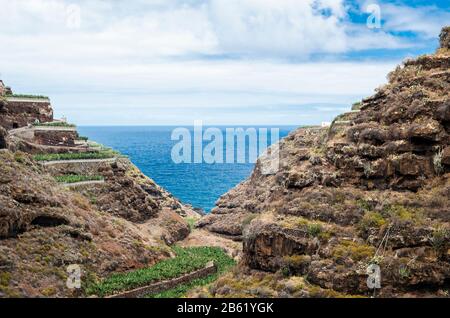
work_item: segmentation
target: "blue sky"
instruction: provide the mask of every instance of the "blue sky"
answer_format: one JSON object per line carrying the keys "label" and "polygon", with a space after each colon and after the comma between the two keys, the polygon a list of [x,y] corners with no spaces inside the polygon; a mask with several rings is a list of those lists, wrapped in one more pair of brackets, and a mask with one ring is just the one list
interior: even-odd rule
{"label": "blue sky", "polygon": [[[290,125],[317,124],[330,119],[349,108],[354,101],[372,94],[374,89],[385,82],[386,74],[405,58],[436,51],[440,27],[450,23],[450,1],[401,0],[397,1],[343,0],[153,0],[113,1],[90,0],[78,1],[52,0],[0,0],[2,27],[0,31],[0,71],[2,79],[19,93],[34,93],[50,95],[57,116],[67,116],[69,120],[81,125],[188,125],[199,119],[210,125]],[[380,29],[373,22],[380,18]]]}

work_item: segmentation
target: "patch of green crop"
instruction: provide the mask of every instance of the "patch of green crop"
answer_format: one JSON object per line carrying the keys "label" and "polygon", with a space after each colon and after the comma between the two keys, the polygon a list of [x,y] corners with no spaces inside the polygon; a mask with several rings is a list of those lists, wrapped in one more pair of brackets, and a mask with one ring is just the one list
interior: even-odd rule
{"label": "patch of green crop", "polygon": [[225,253],[222,249],[215,247],[195,247],[189,248],[173,247],[176,257],[167,259],[160,262],[151,267],[125,273],[114,274],[100,283],[91,286],[86,289],[87,294],[92,295],[97,295],[101,297],[119,292],[141,287],[150,284],[154,282],[166,280],[178,277],[191,272],[205,267],[208,262],[213,261],[218,268],[218,274],[223,272],[235,264],[235,261]]}
{"label": "patch of green crop", "polygon": [[49,97],[40,95],[21,94],[20,94],[8,94],[10,95],[6,95],[6,97],[15,98],[22,98],[39,99],[49,99]]}
{"label": "patch of green crop", "polygon": [[103,176],[96,175],[92,176],[86,175],[62,175],[64,176],[59,176],[55,177],[55,180],[60,183],[69,183],[67,184],[89,181],[99,181],[104,180]]}
{"label": "patch of green crop", "polygon": [[46,123],[38,123],[34,124],[34,126],[47,127],[65,127],[72,128],[76,127],[76,125],[65,122],[50,122]]}
{"label": "patch of green crop", "polygon": [[220,274],[217,273],[203,278],[196,279],[188,283],[180,285],[172,289],[156,294],[151,295],[147,295],[146,298],[181,298],[186,295],[186,293],[194,288],[198,287],[205,286],[212,283],[218,279]]}
{"label": "patch of green crop", "polygon": [[74,160],[97,159],[108,159],[121,156],[121,154],[115,151],[108,149],[97,152],[75,153],[50,154],[40,154],[33,156],[34,160],[39,161],[51,161],[70,160]]}

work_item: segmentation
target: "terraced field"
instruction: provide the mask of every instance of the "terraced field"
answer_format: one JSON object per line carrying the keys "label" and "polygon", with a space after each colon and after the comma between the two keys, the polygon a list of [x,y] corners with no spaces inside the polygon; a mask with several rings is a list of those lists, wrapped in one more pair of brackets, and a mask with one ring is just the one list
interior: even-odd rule
{"label": "terraced field", "polygon": [[213,261],[216,265],[218,269],[217,273],[202,279],[197,279],[187,284],[178,286],[177,288],[155,295],[150,295],[147,297],[180,297],[193,287],[200,286],[214,281],[220,275],[235,265],[235,261],[225,253],[223,249],[214,247],[196,247],[188,248],[174,247],[175,257],[164,260],[151,267],[125,273],[115,274],[101,282],[87,287],[86,292],[89,295],[96,295],[102,297],[144,286],[155,282],[172,279],[205,267],[209,261]]}

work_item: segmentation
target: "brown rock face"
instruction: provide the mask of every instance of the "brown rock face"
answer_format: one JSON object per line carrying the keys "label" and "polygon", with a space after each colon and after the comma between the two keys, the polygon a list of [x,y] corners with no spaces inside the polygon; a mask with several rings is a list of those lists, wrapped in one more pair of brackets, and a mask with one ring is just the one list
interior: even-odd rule
{"label": "brown rock face", "polygon": [[8,148],[7,147],[7,141],[6,143],[7,132],[4,128],[0,127],[0,149]]}
{"label": "brown rock face", "polygon": [[441,48],[445,48],[450,49],[450,27],[444,27],[440,35],[440,46]]}
{"label": "brown rock face", "polygon": [[443,165],[450,166],[450,148],[449,146],[447,147],[443,150],[442,156],[442,160],[441,162]]}
{"label": "brown rock face", "polygon": [[50,146],[54,146],[75,147],[75,141],[78,137],[78,133],[75,131],[49,131],[41,130],[43,131],[36,130],[34,133],[34,143],[42,145]]}
{"label": "brown rock face", "polygon": [[[441,288],[446,289],[450,278],[449,250],[450,246],[450,176],[449,156],[450,136],[449,114],[450,94],[450,52],[442,50],[435,54],[408,61],[389,75],[389,83],[378,90],[375,95],[362,101],[359,111],[339,116],[329,129],[299,129],[280,142],[280,170],[274,175],[261,174],[261,158],[250,178],[222,197],[214,210],[200,221],[199,225],[211,231],[244,238],[244,263],[252,269],[275,272],[281,270],[288,275],[307,275],[308,281],[322,288],[348,294],[369,295],[366,268],[371,263],[379,264],[382,274],[382,288],[377,292],[385,296],[414,295],[438,295]],[[448,49],[449,31],[446,27],[441,36],[441,44]]]}
{"label": "brown rock face", "polygon": [[53,111],[50,102],[45,102],[41,101],[37,102],[33,101],[22,101],[4,100],[2,103],[0,100],[0,126],[1,126],[8,130],[23,127],[33,123],[37,120],[41,122],[49,122],[53,121]]}

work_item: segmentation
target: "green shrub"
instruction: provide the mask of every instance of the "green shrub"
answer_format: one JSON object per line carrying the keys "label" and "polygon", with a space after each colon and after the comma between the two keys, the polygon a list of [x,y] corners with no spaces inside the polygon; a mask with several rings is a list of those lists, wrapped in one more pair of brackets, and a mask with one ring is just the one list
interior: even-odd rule
{"label": "green shrub", "polygon": [[368,202],[366,200],[360,199],[356,201],[356,203],[362,210],[366,211],[370,211],[372,209],[372,205]]}
{"label": "green shrub", "polygon": [[309,223],[308,226],[307,231],[309,236],[312,237],[319,237],[322,232],[323,232],[323,228],[320,224],[316,223]]}
{"label": "green shrub", "polygon": [[341,259],[350,258],[356,262],[364,260],[373,259],[375,252],[375,247],[351,241],[341,241],[333,250],[333,258],[336,260]]}
{"label": "green shrub", "polygon": [[438,151],[433,158],[433,163],[435,171],[437,175],[442,175],[445,171],[444,167],[442,163],[443,155],[443,151],[442,149]]}
{"label": "green shrub", "polygon": [[78,140],[83,141],[87,141],[90,139],[88,137],[84,136],[80,136],[79,135]]}
{"label": "green shrub", "polygon": [[416,208],[412,208],[406,207],[402,205],[389,205],[384,208],[383,213],[385,215],[389,216],[390,218],[397,219],[403,221],[410,221],[415,223],[420,222],[423,218],[423,214],[421,210]]}
{"label": "green shrub", "polygon": [[385,225],[387,221],[384,218],[379,212],[367,212],[359,223],[358,228],[363,231],[366,231],[371,228],[380,228],[384,225]]}
{"label": "green shrub", "polygon": [[445,252],[449,239],[450,234],[449,230],[441,227],[434,230],[431,240],[433,247],[438,253],[442,253]]}
{"label": "green shrub", "polygon": [[189,217],[185,219],[189,226],[191,231],[195,229],[195,225],[197,221],[197,219],[190,217]]}
{"label": "green shrub", "polygon": [[401,266],[398,270],[399,275],[401,279],[408,279],[410,277],[411,273],[411,271],[407,265],[403,266]]}

